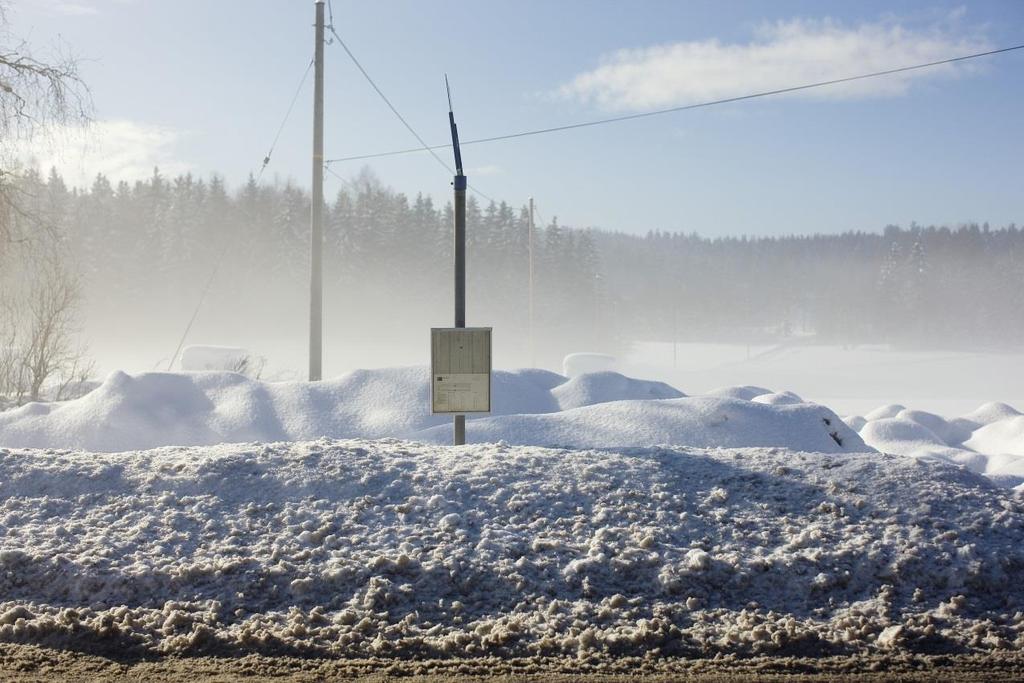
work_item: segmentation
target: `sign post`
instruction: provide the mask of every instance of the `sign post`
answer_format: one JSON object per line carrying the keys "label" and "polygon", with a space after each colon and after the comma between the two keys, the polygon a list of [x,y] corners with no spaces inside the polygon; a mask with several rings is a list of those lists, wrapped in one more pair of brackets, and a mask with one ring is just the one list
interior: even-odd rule
{"label": "sign post", "polygon": [[432,329],[432,413],[453,413],[453,445],[463,445],[465,441],[465,412],[490,412],[491,334],[491,328],[466,329],[466,195],[469,182],[464,174],[458,135],[451,102],[450,90],[446,75],[445,80],[449,106],[449,119],[455,163],[454,192],[454,329]]}

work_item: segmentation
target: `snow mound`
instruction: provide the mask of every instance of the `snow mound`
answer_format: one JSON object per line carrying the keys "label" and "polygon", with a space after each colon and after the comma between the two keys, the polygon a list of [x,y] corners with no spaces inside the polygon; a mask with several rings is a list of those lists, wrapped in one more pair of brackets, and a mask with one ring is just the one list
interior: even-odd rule
{"label": "snow mound", "polygon": [[773,393],[772,390],[761,387],[746,385],[748,386],[740,386],[724,387],[708,392],[708,396],[746,400],[751,400],[759,396]]}
{"label": "snow mound", "polygon": [[[263,382],[232,373],[147,373],[131,376],[119,371],[111,374],[96,390],[77,400],[56,404],[31,404],[0,414],[0,444],[13,447],[78,448],[94,451],[119,451],[167,446],[207,445],[226,442],[298,440],[324,437],[349,438],[405,437],[433,426],[450,423],[450,417],[429,414],[429,371],[425,366],[354,371],[323,382]],[[564,376],[542,370],[494,371],[492,383],[493,414],[550,413],[563,408],[631,398],[677,397],[683,394],[663,383],[631,379],[613,372],[579,376],[568,382]]]}
{"label": "snow mound", "polygon": [[937,460],[961,465],[973,472],[984,475],[998,485],[1014,488],[1024,484],[1024,415],[1004,403],[988,403],[966,416],[949,420],[925,411],[901,409],[891,417],[878,417],[871,419],[871,415],[889,415],[898,405],[885,406],[862,418],[846,418],[852,427],[860,426],[859,434],[868,445],[880,451],[917,458]]}
{"label": "snow mound", "polygon": [[1012,406],[999,402],[989,402],[981,406],[967,415],[962,416],[964,420],[972,422],[980,426],[991,424],[1009,418],[1017,417],[1022,414]]}
{"label": "snow mound", "polygon": [[863,417],[858,415],[854,415],[852,416],[846,416],[842,417],[843,422],[847,424],[852,429],[859,432],[868,421]]}
{"label": "snow mound", "polygon": [[754,397],[750,400],[757,403],[763,403],[771,405],[790,405],[804,403],[803,399],[795,393],[787,391],[782,392],[761,394]]}
{"label": "snow mound", "polygon": [[589,373],[612,371],[617,363],[614,356],[602,353],[584,352],[567,354],[562,361],[563,375],[570,378]]}
{"label": "snow mound", "polygon": [[906,418],[890,417],[868,421],[860,431],[859,434],[867,444],[880,451],[884,452],[904,454],[909,450],[918,449],[922,447],[947,447],[947,445],[939,436],[922,424]]}
{"label": "snow mound", "polygon": [[1024,456],[1024,415],[1012,416],[987,424],[976,431],[963,444],[974,450],[988,453]]}
{"label": "snow mound", "polygon": [[[182,448],[113,454],[0,450],[0,639],[52,647],[161,654],[266,652],[345,657],[445,658],[453,656],[560,657],[757,655],[824,655],[884,651],[1003,651],[1024,649],[1024,593],[1018,589],[1024,566],[1024,507],[1019,499],[959,467],[880,454],[829,455],[773,450],[555,450],[497,445],[442,447],[390,440],[325,441]],[[746,403],[752,411],[781,409]]]}
{"label": "snow mound", "polygon": [[[679,398],[686,396],[682,392],[662,382],[633,379],[614,372],[596,372],[576,376],[553,389],[552,393],[558,402],[559,408],[563,410],[619,400],[668,399]],[[539,411],[518,411],[522,412],[541,412]]]}
{"label": "snow mound", "polygon": [[[653,401],[619,401],[543,415],[510,415],[478,419],[467,425],[467,438],[476,442],[505,442],[517,444],[586,447],[649,446],[653,444],[671,444],[698,447],[721,447],[770,446],[826,453],[868,451],[863,440],[827,408],[813,404],[771,405],[736,399],[707,396]],[[450,439],[450,427],[442,426],[415,433],[413,439],[444,444]]]}
{"label": "snow mound", "polygon": [[940,416],[926,411],[905,409],[894,416],[898,419],[909,420],[925,427],[938,437],[945,444],[951,446],[957,446],[970,437],[971,431],[962,426],[946,420]]}
{"label": "snow mound", "polygon": [[869,422],[876,420],[891,418],[895,417],[902,411],[906,409],[905,406],[898,404],[887,404],[873,410],[865,414],[864,418]]}
{"label": "snow mound", "polygon": [[[72,448],[110,452],[159,447],[259,441],[267,442],[333,438],[411,438],[444,443],[450,439],[450,417],[428,413],[428,371],[424,366],[355,371],[324,382],[259,382],[234,373],[114,373],[95,391],[77,400],[59,404],[32,404],[0,415],[0,443],[11,447]],[[470,419],[469,439],[526,444],[593,446],[645,446],[662,443],[712,447],[771,446],[826,452],[867,450],[862,440],[827,408],[799,402],[795,393],[775,394],[756,387],[738,387],[721,393],[767,397],[761,402],[719,397],[688,398],[667,384],[630,378],[611,372],[586,374],[570,379],[541,369],[493,373],[494,414],[490,417]]]}

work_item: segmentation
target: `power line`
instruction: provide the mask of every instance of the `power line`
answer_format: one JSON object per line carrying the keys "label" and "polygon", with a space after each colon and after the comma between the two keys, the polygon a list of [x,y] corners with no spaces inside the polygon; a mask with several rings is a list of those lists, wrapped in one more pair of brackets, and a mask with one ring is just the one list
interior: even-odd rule
{"label": "power line", "polygon": [[[1024,49],[1024,44],[904,67],[777,89],[693,104],[639,113],[558,126],[544,128],[465,141],[460,141],[462,146],[512,139],[620,122],[765,97],[906,72]],[[420,148],[410,148],[385,152],[342,157],[325,160],[327,164],[408,154],[426,150],[432,152],[438,149],[450,148],[452,144],[442,144]]]}
{"label": "power line", "polygon": [[[402,115],[383,92],[333,27],[333,16],[328,27],[334,38],[343,49],[356,67],[386,105],[407,130],[414,136],[421,146],[417,151],[426,150],[449,174],[454,175],[455,171],[443,160],[432,149]],[[469,186],[471,190],[488,200],[496,203],[494,199],[473,187]],[[324,162],[326,166],[330,162]]]}
{"label": "power line", "polygon": [[[177,346],[167,365],[167,372],[171,371],[174,363],[181,351],[218,274],[228,252],[233,244],[232,240],[228,239],[219,253],[190,318],[180,338]],[[274,138],[263,160],[255,179],[255,184],[259,184],[263,174],[270,162],[272,155],[287,122],[313,65],[312,59],[306,68]],[[243,208],[243,213],[247,214],[250,221],[255,218]]]}
{"label": "power line", "polygon": [[336,172],[330,167],[325,164],[323,169],[333,176],[342,183],[356,189],[355,183],[350,180],[345,178]]}
{"label": "power line", "polygon": [[[540,224],[546,227],[546,223],[537,207],[537,203],[534,199],[534,213],[537,218],[540,219]],[[537,225],[535,221],[535,227]]]}
{"label": "power line", "polygon": [[315,61],[311,59],[303,75],[282,121],[263,161],[255,182],[259,183],[264,171],[268,165],[281,135],[296,103],[311,69]]}
{"label": "power line", "polygon": [[363,76],[395,116],[403,125],[421,144],[421,149],[427,150],[434,158],[440,164],[451,174],[454,175],[454,170],[435,153],[395,107],[375,82],[336,31],[333,26],[328,26],[331,33]]}

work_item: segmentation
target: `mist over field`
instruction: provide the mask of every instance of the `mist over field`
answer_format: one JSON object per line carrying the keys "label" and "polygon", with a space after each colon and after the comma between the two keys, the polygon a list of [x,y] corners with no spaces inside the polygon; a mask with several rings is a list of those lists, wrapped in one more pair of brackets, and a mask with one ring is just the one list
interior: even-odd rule
{"label": "mist over field", "polygon": [[[560,367],[563,356],[576,351],[599,352],[626,359],[639,342],[692,342],[765,346],[798,342],[841,346],[888,344],[901,350],[995,352],[1019,350],[1023,337],[1024,233],[1014,225],[886,226],[861,232],[804,236],[704,238],[697,225],[690,234],[655,230],[638,236],[558,223],[557,216],[536,214],[534,236],[534,350],[531,354],[529,309],[530,249],[527,203],[492,203],[471,196],[467,207],[469,324],[495,327],[495,367]],[[76,318],[89,349],[103,371],[166,369],[193,315],[185,343],[238,346],[265,358],[268,377],[299,378],[304,373],[308,324],[309,194],[295,184],[247,182],[234,187],[221,177],[165,176],[156,168],[149,179],[130,183],[98,175],[90,188],[68,188],[57,171],[25,174],[18,183],[31,211],[57,234],[62,258],[81,279],[81,309]],[[325,345],[328,374],[359,368],[427,362],[427,329],[452,323],[452,210],[449,200],[400,194],[366,168],[326,204]],[[37,265],[29,258],[5,268],[5,279],[15,283]]]}

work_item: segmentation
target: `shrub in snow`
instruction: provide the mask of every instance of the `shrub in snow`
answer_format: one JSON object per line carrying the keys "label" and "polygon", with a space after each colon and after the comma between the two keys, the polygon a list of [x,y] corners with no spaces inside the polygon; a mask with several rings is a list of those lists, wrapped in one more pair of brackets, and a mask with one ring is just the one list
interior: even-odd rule
{"label": "shrub in snow", "polygon": [[258,379],[261,375],[266,363],[265,358],[251,354],[248,350],[238,347],[207,345],[191,345],[184,348],[181,355],[180,364],[181,370],[194,372],[201,371],[234,372]]}

